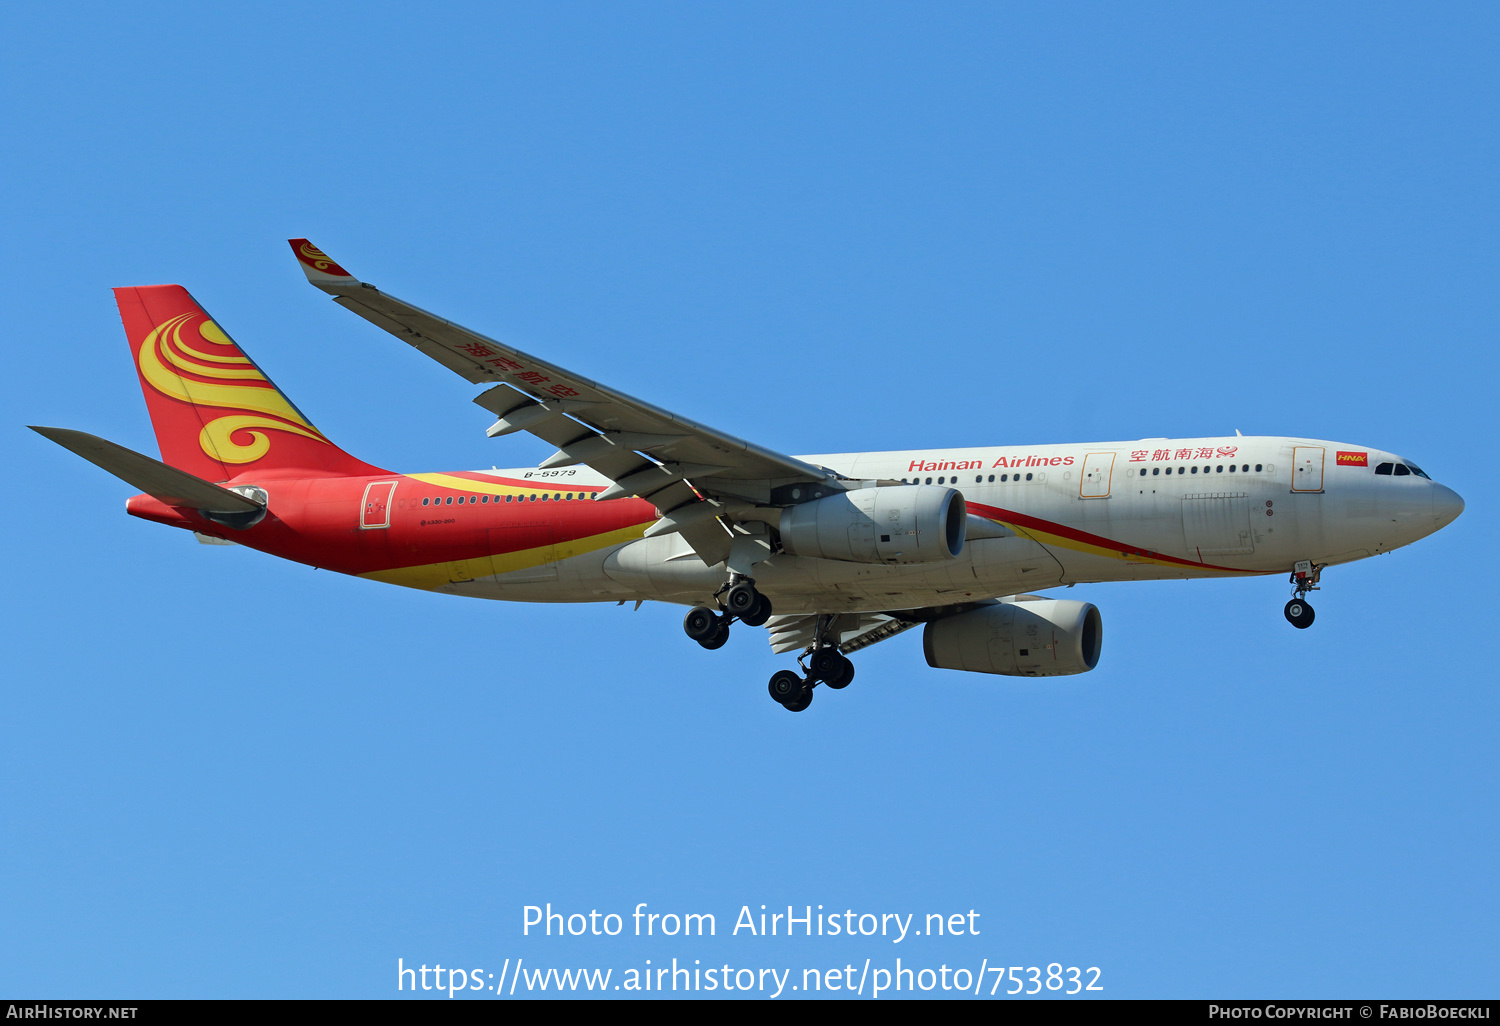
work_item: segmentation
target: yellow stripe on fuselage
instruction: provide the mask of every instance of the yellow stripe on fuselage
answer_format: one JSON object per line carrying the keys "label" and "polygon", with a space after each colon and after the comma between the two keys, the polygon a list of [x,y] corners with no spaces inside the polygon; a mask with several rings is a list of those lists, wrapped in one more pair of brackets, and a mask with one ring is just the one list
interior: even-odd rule
{"label": "yellow stripe on fuselage", "polygon": [[535,482],[520,486],[471,479],[443,473],[417,473],[405,475],[414,480],[457,491],[496,495],[516,495],[537,492],[572,492],[583,495],[593,494],[577,486],[563,487],[555,482]]}
{"label": "yellow stripe on fuselage", "polygon": [[[474,558],[369,572],[358,575],[368,579],[415,588],[432,590],[460,580],[472,580],[517,571],[555,562],[640,538],[651,521],[587,537],[556,542],[552,544]],[[409,475],[415,477],[440,477],[444,475]]]}

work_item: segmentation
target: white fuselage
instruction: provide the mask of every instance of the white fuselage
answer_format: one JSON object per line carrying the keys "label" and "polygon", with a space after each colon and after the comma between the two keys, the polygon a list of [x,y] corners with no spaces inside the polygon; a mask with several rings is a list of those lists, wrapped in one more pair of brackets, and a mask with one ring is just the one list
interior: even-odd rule
{"label": "white fuselage", "polygon": [[[1289,573],[1300,560],[1333,565],[1375,555],[1417,541],[1453,520],[1464,506],[1455,492],[1414,472],[1396,455],[1366,447],[1294,437],[1222,437],[818,455],[801,458],[859,481],[948,485],[962,492],[970,511],[968,539],[958,558],[908,565],[859,563],[776,554],[755,566],[755,580],[779,612],[869,611],[953,604],[1076,583]],[[454,587],[463,594],[517,600],[561,602],[648,599],[688,604],[704,602],[725,580],[724,566],[707,567],[677,534],[641,539],[562,560],[551,580],[508,580],[506,575]],[[608,483],[585,467],[545,471],[526,469],[482,472],[512,478],[594,485]],[[1402,474],[1376,472],[1382,463],[1401,468]]]}

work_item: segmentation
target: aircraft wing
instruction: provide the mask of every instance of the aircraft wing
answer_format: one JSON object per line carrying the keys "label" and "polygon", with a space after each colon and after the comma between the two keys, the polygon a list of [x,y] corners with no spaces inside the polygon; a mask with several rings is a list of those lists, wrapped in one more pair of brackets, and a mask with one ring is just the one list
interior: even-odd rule
{"label": "aircraft wing", "polygon": [[334,297],[334,301],[387,331],[474,383],[494,385],[473,400],[499,418],[487,432],[493,436],[524,430],[557,446],[559,451],[539,465],[542,469],[584,464],[614,483],[599,496],[602,500],[634,495],[651,502],[664,516],[650,533],[681,532],[708,565],[728,558],[734,535],[734,517],[751,512],[750,520],[769,518],[751,511],[841,491],[840,474],[731,436],[633,397],[415,307],[355,278],[305,239],[288,240],[310,282]]}

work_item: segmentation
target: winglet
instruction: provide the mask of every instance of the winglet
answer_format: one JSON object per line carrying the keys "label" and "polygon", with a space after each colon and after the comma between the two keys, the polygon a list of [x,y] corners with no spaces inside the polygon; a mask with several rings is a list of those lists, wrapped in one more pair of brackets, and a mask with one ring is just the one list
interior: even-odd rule
{"label": "winglet", "polygon": [[343,285],[358,284],[358,280],[346,270],[336,263],[307,239],[289,239],[289,243],[309,281],[316,286]]}

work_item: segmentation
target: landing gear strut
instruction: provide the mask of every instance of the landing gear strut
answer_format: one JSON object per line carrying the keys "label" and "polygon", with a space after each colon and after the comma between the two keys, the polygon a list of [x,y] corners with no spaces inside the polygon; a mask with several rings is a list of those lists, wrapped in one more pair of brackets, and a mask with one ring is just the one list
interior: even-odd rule
{"label": "landing gear strut", "polygon": [[1325,565],[1316,565],[1309,561],[1305,560],[1297,562],[1289,580],[1293,587],[1293,597],[1284,608],[1284,614],[1288,622],[1299,629],[1305,629],[1311,626],[1315,618],[1313,607],[1304,598],[1309,591],[1319,590],[1320,574]]}
{"label": "landing gear strut", "polygon": [[688,612],[683,623],[685,634],[705,648],[710,650],[722,647],[727,641],[731,624],[737,620],[753,627],[762,626],[773,613],[772,602],[754,588],[754,582],[747,578],[739,577],[730,581],[715,598],[724,611],[722,615],[707,605],[696,606]]}

